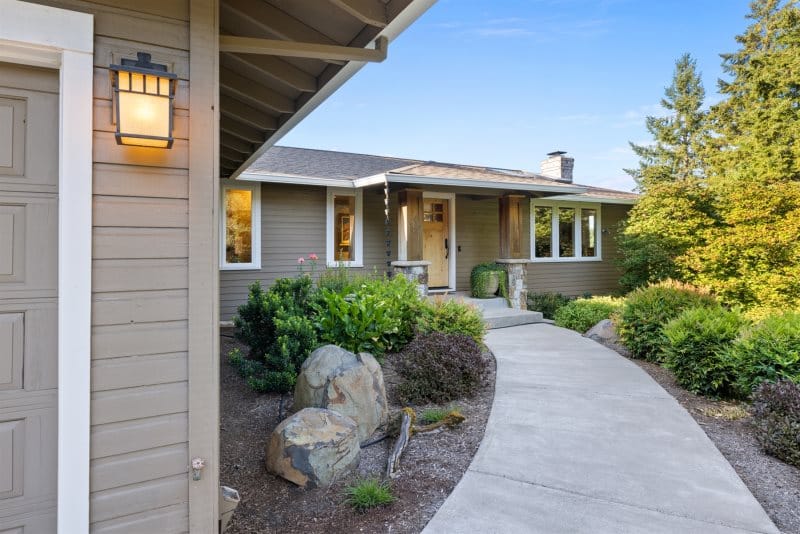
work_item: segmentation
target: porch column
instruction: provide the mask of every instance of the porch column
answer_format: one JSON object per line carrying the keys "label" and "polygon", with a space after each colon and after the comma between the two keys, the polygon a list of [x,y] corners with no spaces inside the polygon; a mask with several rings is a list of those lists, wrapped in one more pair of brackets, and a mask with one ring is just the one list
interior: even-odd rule
{"label": "porch column", "polygon": [[506,271],[506,277],[509,302],[513,309],[527,310],[527,296],[528,292],[527,283],[527,259],[518,259],[503,258],[495,260]]}
{"label": "porch column", "polygon": [[423,196],[421,190],[411,189],[406,189],[398,193],[398,202],[399,206],[398,213],[399,228],[398,235],[398,260],[405,261],[423,261]]}
{"label": "porch column", "polygon": [[418,261],[395,261],[391,262],[394,276],[400,275],[415,283],[417,287],[419,294],[424,297],[428,295],[428,266],[432,263],[429,261],[420,260]]}
{"label": "porch column", "polygon": [[505,195],[499,198],[499,225],[500,229],[499,242],[500,258],[517,259],[522,258],[522,234],[523,236],[521,202],[524,196],[520,195]]}

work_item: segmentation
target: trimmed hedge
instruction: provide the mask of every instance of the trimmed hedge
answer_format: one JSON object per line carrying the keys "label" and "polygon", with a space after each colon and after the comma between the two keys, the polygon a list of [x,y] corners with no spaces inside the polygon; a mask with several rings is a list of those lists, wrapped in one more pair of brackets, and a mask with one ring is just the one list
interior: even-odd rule
{"label": "trimmed hedge", "polygon": [[575,299],[559,293],[545,292],[543,293],[529,293],[527,300],[527,310],[538,311],[542,313],[544,318],[553,320],[556,311]]}
{"label": "trimmed hedge", "polygon": [[602,320],[608,319],[622,308],[624,301],[618,298],[603,296],[601,297],[581,298],[571,301],[558,309],[555,313],[554,317],[556,325],[584,333]]}

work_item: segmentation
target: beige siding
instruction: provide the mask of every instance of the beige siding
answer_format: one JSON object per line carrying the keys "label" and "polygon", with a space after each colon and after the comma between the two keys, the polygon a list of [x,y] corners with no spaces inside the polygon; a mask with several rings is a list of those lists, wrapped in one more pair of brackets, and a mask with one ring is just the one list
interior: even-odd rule
{"label": "beige siding", "polygon": [[[61,0],[45,0],[41,3],[95,14],[93,191],[94,197],[91,446],[91,486],[90,517],[93,532],[188,532],[188,384],[187,380],[188,196],[189,9],[187,1]],[[152,52],[154,62],[165,63],[181,78],[176,99],[175,143],[171,151],[118,146],[114,140],[108,66],[124,57],[135,57],[138,51]]]}

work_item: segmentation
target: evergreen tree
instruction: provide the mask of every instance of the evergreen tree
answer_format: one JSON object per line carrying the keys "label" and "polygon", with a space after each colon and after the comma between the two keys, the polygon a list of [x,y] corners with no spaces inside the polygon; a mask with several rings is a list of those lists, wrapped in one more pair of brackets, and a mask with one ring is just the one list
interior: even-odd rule
{"label": "evergreen tree", "polygon": [[705,240],[688,252],[684,265],[695,273],[695,281],[708,286],[728,301],[750,305],[778,307],[797,306],[800,302],[800,11],[795,0],[756,0],[751,5],[751,13],[747,16],[754,21],[736,41],[742,46],[736,52],[723,55],[723,67],[731,80],[720,82],[720,90],[727,98],[711,110],[712,133],[707,150],[709,191],[713,194],[722,223],[706,232]]}
{"label": "evergreen tree", "polygon": [[705,93],[695,62],[688,53],[677,60],[671,85],[666,90],[660,105],[671,113],[665,117],[647,117],[646,126],[653,138],[651,145],[630,145],[640,159],[639,168],[627,171],[636,181],[643,196],[630,213],[626,224],[619,238],[622,257],[620,264],[624,271],[620,282],[624,288],[630,289],[667,278],[685,279],[688,275],[683,264],[677,261],[714,222],[711,198],[704,184],[704,166],[700,156],[706,134],[706,112],[702,109]]}

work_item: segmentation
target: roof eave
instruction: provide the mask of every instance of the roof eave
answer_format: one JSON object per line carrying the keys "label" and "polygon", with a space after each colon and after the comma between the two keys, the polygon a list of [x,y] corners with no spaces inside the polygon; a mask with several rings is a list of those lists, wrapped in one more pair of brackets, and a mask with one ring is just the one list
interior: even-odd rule
{"label": "roof eave", "polygon": [[[427,176],[421,176],[391,173],[386,173],[386,177],[389,182],[400,182],[412,184],[480,188],[514,190],[522,191],[575,194],[585,193],[588,189],[578,186],[571,186],[549,185],[519,182],[498,182],[483,180],[474,180]],[[367,182],[375,179],[375,176],[355,181],[356,187],[363,187],[383,182]]]}

